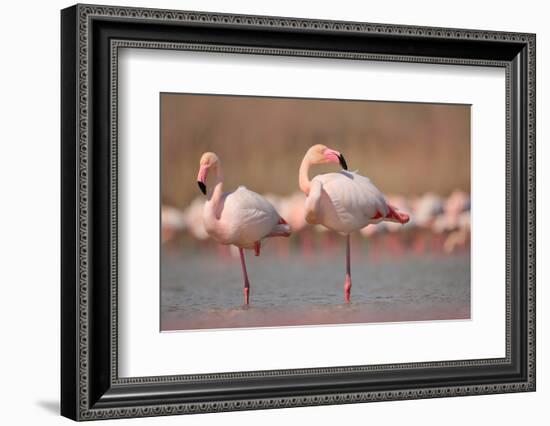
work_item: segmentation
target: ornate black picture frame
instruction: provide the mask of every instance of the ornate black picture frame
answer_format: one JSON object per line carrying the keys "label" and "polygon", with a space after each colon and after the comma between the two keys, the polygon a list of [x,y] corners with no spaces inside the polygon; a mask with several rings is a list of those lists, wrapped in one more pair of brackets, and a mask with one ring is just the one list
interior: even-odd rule
{"label": "ornate black picture frame", "polygon": [[[62,167],[62,189],[61,378],[61,414],[75,420],[83,420],[240,410],[527,391],[535,391],[535,34],[517,33],[254,16],[83,5],[77,5],[61,11],[62,89],[61,151]],[[502,67],[506,72],[506,206],[506,315],[506,356],[502,358],[421,363],[349,366],[329,366],[325,368],[172,376],[123,378],[118,377],[117,276],[117,56],[119,47],[171,49],[367,60]]]}

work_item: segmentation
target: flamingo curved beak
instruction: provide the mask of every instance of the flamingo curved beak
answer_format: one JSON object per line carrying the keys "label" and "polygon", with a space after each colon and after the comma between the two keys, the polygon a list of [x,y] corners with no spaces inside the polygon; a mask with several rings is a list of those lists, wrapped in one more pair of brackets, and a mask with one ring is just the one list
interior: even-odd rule
{"label": "flamingo curved beak", "polygon": [[204,194],[202,195],[206,195],[206,186],[203,182],[199,181],[197,183],[201,192]]}
{"label": "flamingo curved beak", "polygon": [[344,170],[348,170],[348,167],[343,155],[339,152],[328,148],[324,150],[323,154],[328,161],[331,162],[336,163],[341,165],[341,166]]}
{"label": "flamingo curved beak", "polygon": [[206,165],[201,165],[198,174],[197,179],[197,183],[201,192],[205,195],[206,195],[206,184],[205,184],[207,176],[208,170],[208,166]]}
{"label": "flamingo curved beak", "polygon": [[339,154],[338,158],[341,166],[344,170],[348,170],[348,167],[346,162],[342,154]]}

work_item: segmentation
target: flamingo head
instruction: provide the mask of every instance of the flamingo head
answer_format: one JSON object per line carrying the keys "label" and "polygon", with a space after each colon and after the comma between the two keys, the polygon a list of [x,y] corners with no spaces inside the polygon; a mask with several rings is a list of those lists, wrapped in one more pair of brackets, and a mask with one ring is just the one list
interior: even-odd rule
{"label": "flamingo head", "polygon": [[219,160],[218,156],[214,153],[210,152],[205,152],[201,157],[199,165],[199,170],[197,178],[197,183],[202,193],[206,196],[206,181],[208,173],[211,169],[217,168],[219,164]]}
{"label": "flamingo head", "polygon": [[309,160],[311,164],[322,164],[333,163],[340,164],[343,169],[346,170],[348,169],[347,164],[342,154],[335,150],[329,148],[322,144],[318,144],[311,147],[308,151],[306,155]]}

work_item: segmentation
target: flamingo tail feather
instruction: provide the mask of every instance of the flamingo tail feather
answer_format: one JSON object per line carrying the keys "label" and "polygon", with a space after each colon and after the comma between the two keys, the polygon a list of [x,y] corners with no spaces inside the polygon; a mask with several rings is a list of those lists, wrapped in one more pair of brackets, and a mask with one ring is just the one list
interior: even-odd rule
{"label": "flamingo tail feather", "polygon": [[397,208],[391,205],[388,205],[388,210],[389,208],[388,214],[383,218],[387,221],[405,224],[410,221],[410,216],[406,213],[398,211]]}
{"label": "flamingo tail feather", "polygon": [[280,218],[278,222],[267,236],[268,237],[289,237],[291,234],[291,230],[289,225],[288,224],[284,219]]}

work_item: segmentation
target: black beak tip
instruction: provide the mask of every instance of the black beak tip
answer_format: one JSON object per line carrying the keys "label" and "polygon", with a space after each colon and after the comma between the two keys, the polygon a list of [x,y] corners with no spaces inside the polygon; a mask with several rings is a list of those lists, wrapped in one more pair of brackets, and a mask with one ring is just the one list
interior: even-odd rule
{"label": "black beak tip", "polygon": [[342,154],[339,155],[339,160],[340,164],[344,170],[348,170],[348,167],[346,162]]}
{"label": "black beak tip", "polygon": [[206,187],[204,183],[200,181],[197,182],[197,183],[201,192],[204,194],[202,195],[206,195]]}

